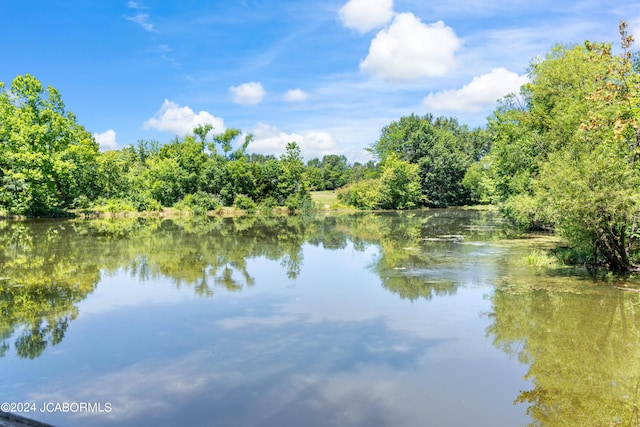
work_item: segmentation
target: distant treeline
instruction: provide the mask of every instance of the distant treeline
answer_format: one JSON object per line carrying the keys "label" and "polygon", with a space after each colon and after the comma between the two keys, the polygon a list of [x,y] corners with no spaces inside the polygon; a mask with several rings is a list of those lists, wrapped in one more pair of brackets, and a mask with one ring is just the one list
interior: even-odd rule
{"label": "distant treeline", "polygon": [[329,155],[303,163],[299,146],[291,141],[282,157],[249,154],[252,137],[234,128],[213,136],[209,125],[196,127],[191,134],[162,145],[155,141],[141,141],[136,145],[101,153],[93,137],[65,109],[59,93],[29,75],[15,77],[9,90],[0,90],[0,207],[11,214],[44,215],[75,208],[101,207],[110,210],[155,210],[171,206],[201,212],[232,205],[245,210],[283,206],[295,211],[312,208],[309,190],[335,190],[343,203],[365,209],[402,209],[488,203],[499,205],[506,216],[521,227],[554,230],[566,238],[573,250],[566,255],[571,260],[621,271],[633,270],[638,262],[638,239],[640,235],[640,84],[637,55],[631,49],[633,41],[624,22],[620,26],[622,50],[614,55],[611,44],[586,42],[582,45],[554,47],[543,59],[534,59],[529,70],[529,80],[518,93],[503,98],[483,129],[470,129],[453,118],[409,115],[382,128],[380,138],[368,147],[375,161],[350,164],[344,156]]}

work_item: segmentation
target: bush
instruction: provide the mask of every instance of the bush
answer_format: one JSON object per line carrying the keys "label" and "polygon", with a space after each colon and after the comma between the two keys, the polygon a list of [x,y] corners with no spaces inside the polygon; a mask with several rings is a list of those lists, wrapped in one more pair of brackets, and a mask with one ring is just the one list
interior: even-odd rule
{"label": "bush", "polygon": [[135,208],[138,212],[153,211],[162,211],[162,204],[151,196],[150,191],[134,194],[130,197],[131,201]]}
{"label": "bush", "polygon": [[193,194],[188,194],[180,201],[173,206],[177,209],[184,210],[189,210],[198,215],[205,215],[208,211],[217,209],[221,207],[222,203],[219,196],[209,194],[203,191],[199,191]]}
{"label": "bush", "polygon": [[261,201],[260,206],[261,210],[268,214],[269,213],[275,208],[278,207],[278,203],[276,199],[273,197],[269,196],[267,197]]}
{"label": "bush", "polygon": [[521,194],[510,197],[500,208],[502,214],[521,230],[529,231],[534,230],[542,230],[550,227],[547,213],[542,201],[538,198],[525,194]]}
{"label": "bush", "polygon": [[239,194],[235,196],[233,204],[236,208],[244,210],[248,212],[254,212],[256,209],[256,205],[255,201],[248,196],[243,194]]}
{"label": "bush", "polygon": [[91,203],[90,199],[85,195],[80,195],[73,201],[72,206],[73,207],[77,209],[86,209],[90,207]]}
{"label": "bush", "polygon": [[128,200],[116,198],[112,198],[108,199],[101,199],[97,201],[94,207],[99,212],[117,213],[126,212],[136,212],[137,210],[133,203]]}
{"label": "bush", "polygon": [[299,193],[294,195],[290,195],[285,201],[285,205],[291,213],[298,211],[310,211],[314,209],[314,205],[309,194],[307,193]]}
{"label": "bush", "polygon": [[369,210],[378,208],[380,201],[380,179],[366,179],[346,186],[337,190],[337,197],[339,201],[347,205],[353,206],[359,209]]}

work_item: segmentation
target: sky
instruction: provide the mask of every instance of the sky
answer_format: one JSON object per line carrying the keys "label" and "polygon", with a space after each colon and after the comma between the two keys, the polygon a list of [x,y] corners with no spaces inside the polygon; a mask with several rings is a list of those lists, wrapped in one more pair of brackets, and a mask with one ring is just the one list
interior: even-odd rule
{"label": "sky", "polygon": [[365,149],[377,140],[383,127],[408,114],[455,117],[469,127],[482,127],[502,96],[516,91],[527,79],[527,69],[532,60],[542,57],[555,45],[599,41],[617,43],[619,20],[629,21],[631,33],[640,34],[640,2],[531,0],[455,0],[441,1],[409,0],[222,0],[136,0],[0,0],[0,79],[7,87],[15,76],[28,73],[59,90],[67,109],[75,114],[79,123],[94,135],[102,150],[121,148],[151,138],[163,143],[187,134],[198,124],[212,123],[215,134],[234,127],[255,136],[248,152],[281,155],[290,140],[299,143],[305,160],[329,154],[345,155],[351,162],[371,159]]}

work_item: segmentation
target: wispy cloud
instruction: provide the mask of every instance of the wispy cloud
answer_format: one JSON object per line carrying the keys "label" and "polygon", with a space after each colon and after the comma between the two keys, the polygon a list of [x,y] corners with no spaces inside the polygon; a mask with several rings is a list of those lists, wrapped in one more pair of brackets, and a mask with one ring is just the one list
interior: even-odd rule
{"label": "wispy cloud", "polygon": [[[146,31],[151,32],[157,33],[158,31],[155,27],[150,21],[150,15],[146,13],[139,12],[132,16],[125,16],[125,19],[129,21],[137,24]],[[134,10],[139,11],[149,9],[140,2],[133,1],[129,1],[127,5],[128,8]]]}
{"label": "wispy cloud", "polygon": [[141,10],[147,9],[149,8],[143,5],[139,2],[133,1],[129,1],[127,5],[127,7],[132,9]]}
{"label": "wispy cloud", "polygon": [[144,13],[140,13],[133,16],[126,16],[125,19],[132,22],[136,23],[146,31],[151,32],[157,33],[158,31],[150,21],[149,23],[149,15]]}

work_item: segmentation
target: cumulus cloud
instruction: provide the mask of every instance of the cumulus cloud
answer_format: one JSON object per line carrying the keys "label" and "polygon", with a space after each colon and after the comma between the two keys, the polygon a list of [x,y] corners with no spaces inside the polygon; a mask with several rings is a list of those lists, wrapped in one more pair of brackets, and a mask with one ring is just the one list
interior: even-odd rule
{"label": "cumulus cloud", "polygon": [[264,99],[266,92],[261,83],[257,82],[249,82],[236,86],[232,86],[228,89],[232,93],[233,102],[242,105],[257,105]]}
{"label": "cumulus cloud", "polygon": [[440,110],[445,110],[469,112],[479,112],[485,107],[494,103],[499,99],[510,93],[518,93],[520,87],[528,81],[526,75],[519,75],[504,68],[495,68],[489,73],[473,78],[471,82],[460,89],[454,90],[448,90],[430,94],[422,101],[427,107]]}
{"label": "cumulus cloud", "polygon": [[304,91],[300,89],[291,89],[286,92],[284,96],[284,100],[286,101],[293,102],[299,102],[307,100],[309,96],[309,94]]}
{"label": "cumulus cloud", "polygon": [[389,80],[404,81],[410,81],[424,77],[444,75],[455,67],[455,61],[454,52],[462,45],[452,28],[447,26],[441,21],[431,24],[425,24],[417,17],[411,13],[402,13],[396,15],[392,23],[387,29],[381,30],[371,42],[368,55],[360,64],[361,70],[376,77]]}
{"label": "cumulus cloud", "polygon": [[112,128],[102,133],[94,133],[93,136],[96,141],[99,145],[101,150],[106,150],[117,149],[118,145],[116,139],[116,133]]}
{"label": "cumulus cloud", "polygon": [[254,136],[254,140],[251,144],[249,150],[258,153],[279,155],[285,153],[287,143],[291,142],[295,142],[300,146],[303,157],[307,160],[317,157],[321,157],[327,154],[334,154],[338,152],[338,144],[335,138],[327,132],[321,131],[308,131],[301,133],[286,133],[282,131],[275,126],[262,123],[259,123],[251,132]]}
{"label": "cumulus cloud", "polygon": [[376,28],[382,27],[392,19],[394,14],[393,9],[393,0],[349,0],[339,11],[339,15],[342,22],[345,27],[354,29],[361,33],[365,33]]}
{"label": "cumulus cloud", "polygon": [[144,122],[143,129],[153,129],[167,132],[171,132],[180,135],[190,134],[197,125],[211,124],[216,132],[220,132],[224,130],[224,122],[222,118],[216,117],[205,111],[201,111],[196,114],[191,108],[187,106],[181,107],[175,103],[165,99],[159,111],[151,118]]}

